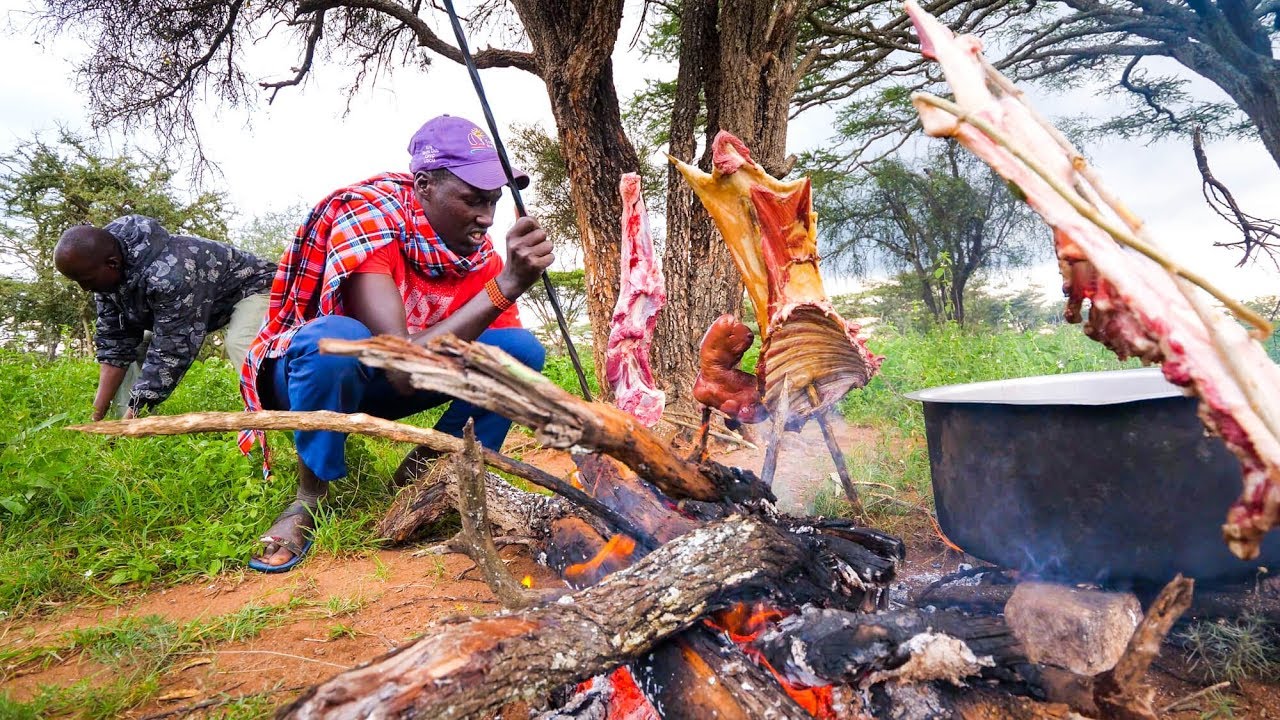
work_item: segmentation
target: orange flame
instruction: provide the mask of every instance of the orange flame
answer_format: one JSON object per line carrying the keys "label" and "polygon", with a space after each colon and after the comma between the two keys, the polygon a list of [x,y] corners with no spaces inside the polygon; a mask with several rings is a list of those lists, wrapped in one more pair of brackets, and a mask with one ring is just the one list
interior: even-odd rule
{"label": "orange flame", "polygon": [[521,581],[521,585],[525,588],[532,588],[533,584],[533,579],[531,575],[526,575]]}
{"label": "orange flame", "polygon": [[627,535],[615,535],[610,538],[596,555],[590,560],[567,567],[563,573],[564,578],[577,587],[592,585],[605,576],[628,565],[636,547],[635,541]]}
{"label": "orange flame", "polygon": [[771,665],[761,652],[750,645],[766,628],[791,614],[780,609],[757,603],[751,606],[741,602],[730,608],[717,613],[705,621],[708,626],[725,632],[750,657],[759,665],[771,672],[789,696],[814,717],[820,720],[836,720],[837,716],[834,709],[834,700],[831,686],[808,687],[791,682]]}

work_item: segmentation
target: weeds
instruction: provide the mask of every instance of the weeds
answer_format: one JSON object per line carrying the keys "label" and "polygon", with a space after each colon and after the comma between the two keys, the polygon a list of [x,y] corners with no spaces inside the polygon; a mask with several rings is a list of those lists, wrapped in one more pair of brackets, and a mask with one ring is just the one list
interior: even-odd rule
{"label": "weeds", "polygon": [[1238,681],[1242,679],[1273,680],[1280,678],[1280,632],[1264,619],[1254,615],[1246,615],[1236,620],[1219,619],[1193,622],[1177,636],[1187,650],[1192,669],[1205,673],[1214,680]]}

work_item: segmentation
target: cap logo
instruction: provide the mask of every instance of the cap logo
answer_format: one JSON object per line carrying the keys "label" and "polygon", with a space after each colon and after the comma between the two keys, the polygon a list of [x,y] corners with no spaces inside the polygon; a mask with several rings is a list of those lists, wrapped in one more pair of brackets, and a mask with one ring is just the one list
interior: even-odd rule
{"label": "cap logo", "polygon": [[440,154],[439,149],[431,145],[427,145],[420,149],[417,155],[419,161],[423,163],[432,163],[436,161]]}
{"label": "cap logo", "polygon": [[471,153],[482,152],[486,150],[493,149],[493,146],[489,139],[480,128],[475,127],[468,134],[467,139]]}

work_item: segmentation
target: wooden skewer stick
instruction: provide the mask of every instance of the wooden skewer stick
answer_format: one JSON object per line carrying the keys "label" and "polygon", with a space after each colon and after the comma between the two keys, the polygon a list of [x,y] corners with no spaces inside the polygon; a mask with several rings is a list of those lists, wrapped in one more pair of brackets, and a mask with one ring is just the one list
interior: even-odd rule
{"label": "wooden skewer stick", "polygon": [[[866,515],[850,475],[847,463],[842,451],[838,444],[828,419],[824,413],[818,413],[815,418],[820,428],[829,452],[834,463],[846,497],[850,503],[856,519],[860,522],[866,523]],[[820,398],[816,389],[813,385],[808,385],[807,390],[808,394],[815,407],[819,406]]]}
{"label": "wooden skewer stick", "polygon": [[1086,200],[1065,186],[1061,181],[986,120],[970,113],[955,103],[927,93],[914,93],[913,97],[953,115],[956,119],[974,126],[1019,160],[1043,180],[1082,215],[1107,233],[1118,242],[1148,257],[1170,273],[1183,278],[1198,286],[1220,301],[1237,317],[1253,326],[1262,337],[1268,337],[1273,329],[1270,323],[1252,310],[1214,286],[1201,275],[1179,265],[1160,250],[1136,236],[1126,228],[1117,227]]}

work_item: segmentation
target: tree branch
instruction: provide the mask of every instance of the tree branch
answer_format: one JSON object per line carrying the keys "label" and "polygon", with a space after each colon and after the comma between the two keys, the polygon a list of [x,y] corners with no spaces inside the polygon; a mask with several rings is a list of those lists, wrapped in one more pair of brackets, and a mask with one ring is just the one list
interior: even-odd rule
{"label": "tree branch", "polygon": [[272,91],[268,100],[269,105],[273,103],[279,90],[285,87],[296,86],[300,84],[311,69],[316,47],[323,34],[325,10],[316,11],[310,24],[312,28],[307,38],[304,54],[303,61],[297,70],[295,75],[292,79],[271,83],[262,81],[259,86]]}
{"label": "tree branch", "polygon": [[[130,420],[106,421],[83,425],[69,426],[65,429],[96,434],[132,437],[159,435],[175,435],[202,432],[251,430],[316,430],[363,434],[403,442],[425,445],[441,453],[455,453],[463,450],[463,441],[451,435],[367,415],[362,413],[349,415],[327,411],[304,412],[260,411],[256,412],[211,412],[169,416],[158,415]],[[602,519],[618,532],[628,534],[650,550],[658,544],[651,536],[617,513],[566,482],[539,469],[487,449],[481,449],[485,463],[554,492],[578,504]]]}
{"label": "tree branch", "polygon": [[1232,242],[1214,242],[1215,246],[1243,249],[1243,255],[1236,266],[1243,266],[1250,260],[1253,253],[1258,250],[1265,252],[1280,269],[1280,235],[1280,221],[1260,219],[1243,211],[1228,188],[1212,174],[1208,165],[1207,155],[1203,147],[1201,129],[1196,127],[1193,134],[1193,149],[1199,171],[1202,177],[1202,192],[1208,204],[1220,217],[1234,225],[1243,233],[1243,239]]}
{"label": "tree branch", "polygon": [[[420,45],[460,65],[463,61],[460,49],[445,42],[413,11],[392,0],[301,0],[298,5],[299,12],[319,12],[335,8],[364,8],[385,14],[401,22],[413,32]],[[472,57],[477,68],[513,67],[541,76],[541,72],[535,56],[528,52],[500,49],[487,48],[474,53]]]}

